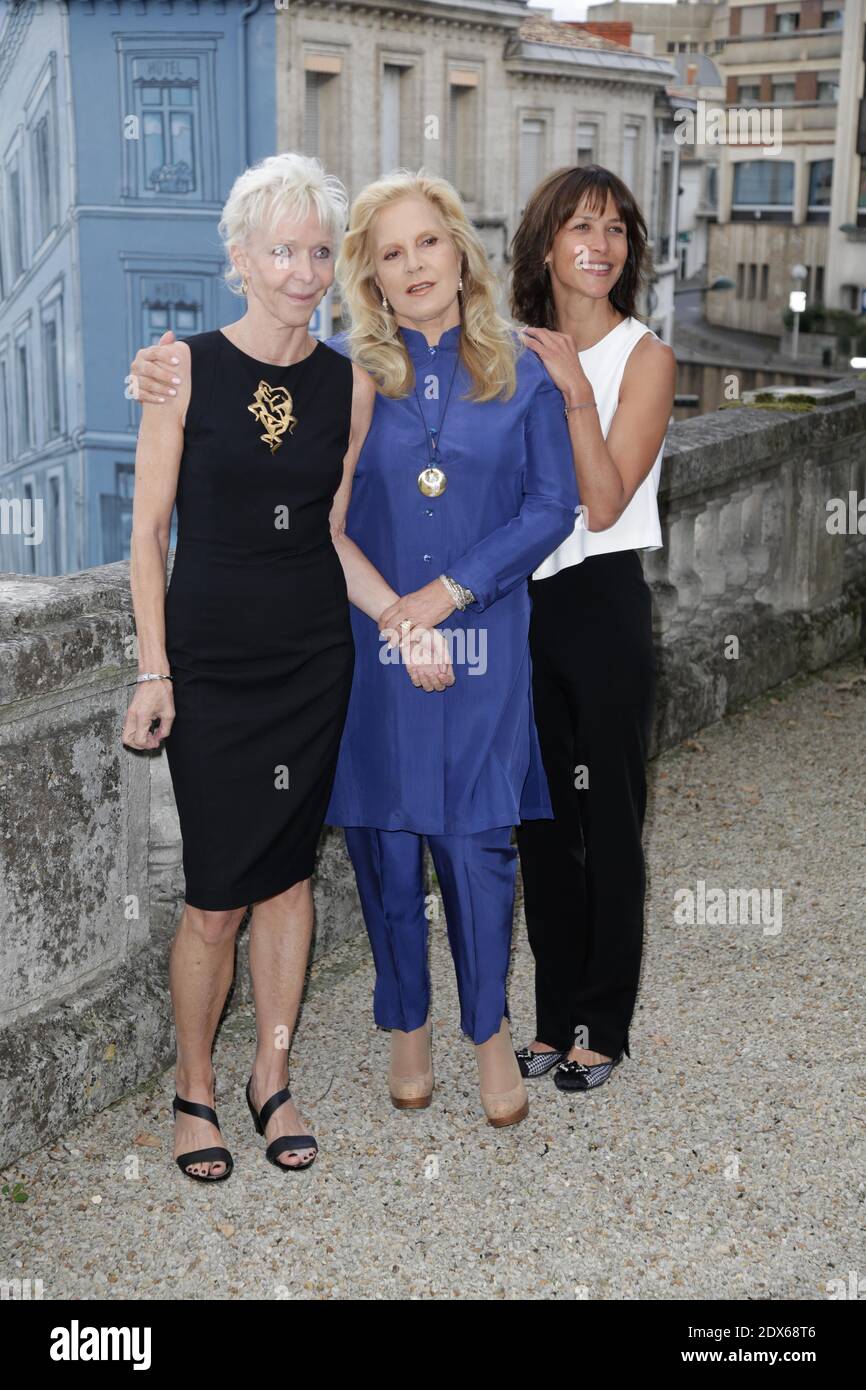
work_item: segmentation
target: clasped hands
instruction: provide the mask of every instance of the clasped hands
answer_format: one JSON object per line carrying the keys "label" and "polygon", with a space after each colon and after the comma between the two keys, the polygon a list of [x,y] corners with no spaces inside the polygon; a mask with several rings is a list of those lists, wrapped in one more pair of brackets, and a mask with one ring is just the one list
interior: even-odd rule
{"label": "clasped hands", "polygon": [[380,633],[387,634],[388,646],[400,645],[402,659],[413,685],[428,691],[441,691],[454,684],[455,679],[447,639],[435,626],[455,611],[455,607],[443,583],[437,578],[420,589],[399,598],[381,613],[378,620]]}

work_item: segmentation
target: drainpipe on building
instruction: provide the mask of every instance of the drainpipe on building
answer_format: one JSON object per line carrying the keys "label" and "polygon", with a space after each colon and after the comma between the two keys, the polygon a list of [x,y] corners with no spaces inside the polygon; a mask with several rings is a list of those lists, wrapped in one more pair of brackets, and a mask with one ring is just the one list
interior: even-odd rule
{"label": "drainpipe on building", "polygon": [[[68,221],[70,241],[70,326],[73,342],[81,347],[80,353],[75,353],[75,398],[73,402],[68,372],[63,385],[66,393],[67,429],[73,419],[80,422],[69,431],[73,456],[77,461],[77,481],[74,485],[73,535],[64,551],[67,568],[73,572],[82,570],[90,562],[89,543],[91,529],[86,504],[86,409],[87,401],[83,343],[83,319],[78,170],[77,163],[77,132],[73,94],[70,23],[68,11],[64,10],[61,17],[62,33],[62,52],[59,58],[64,70],[65,107],[64,111],[67,132],[66,151],[67,205],[64,213],[58,204],[58,223]],[[64,496],[64,509],[68,511],[68,503]]]}
{"label": "drainpipe on building", "polygon": [[249,163],[247,93],[247,22],[260,8],[261,0],[252,0],[241,12],[239,19],[239,37],[238,52],[239,70],[238,81],[240,120],[240,142],[241,168],[247,168]]}

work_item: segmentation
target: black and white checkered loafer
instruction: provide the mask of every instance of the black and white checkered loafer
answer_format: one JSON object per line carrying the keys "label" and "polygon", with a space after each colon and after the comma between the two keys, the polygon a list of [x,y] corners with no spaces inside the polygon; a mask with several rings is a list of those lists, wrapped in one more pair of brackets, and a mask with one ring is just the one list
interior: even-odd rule
{"label": "black and white checkered loafer", "polygon": [[554,1085],[562,1091],[586,1091],[602,1085],[607,1081],[613,1069],[623,1057],[622,1052],[610,1062],[591,1065],[583,1064],[573,1060],[560,1062],[554,1075]]}
{"label": "black and white checkered loafer", "polygon": [[515,1054],[521,1075],[525,1078],[534,1078],[545,1074],[549,1071],[566,1055],[565,1051],[535,1052],[528,1047],[521,1047]]}

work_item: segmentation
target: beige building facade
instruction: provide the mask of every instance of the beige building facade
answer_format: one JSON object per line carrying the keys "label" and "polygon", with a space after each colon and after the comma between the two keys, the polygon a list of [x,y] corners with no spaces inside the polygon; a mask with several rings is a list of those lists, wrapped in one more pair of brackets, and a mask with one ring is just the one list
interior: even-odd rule
{"label": "beige building facade", "polygon": [[[724,76],[727,141],[721,150],[718,222],[709,230],[708,279],[722,274],[736,281],[735,293],[707,295],[707,317],[712,323],[770,335],[783,332],[782,318],[792,289],[805,288],[808,302],[860,312],[866,280],[866,159],[866,126],[863,119],[864,30],[866,23],[866,0],[796,0],[778,5],[732,0],[728,8],[728,38],[719,61]],[[733,120],[739,117],[739,131],[745,131],[745,113],[752,113],[750,144],[739,134],[732,143]],[[805,267],[806,279],[794,279],[792,268]]]}
{"label": "beige building facade", "polygon": [[726,0],[697,0],[689,2],[663,4],[639,3],[635,0],[609,0],[608,3],[590,4],[587,9],[587,21],[627,21],[633,25],[633,47],[656,54],[705,54],[712,57],[724,47]]}
{"label": "beige building facade", "polygon": [[674,300],[666,288],[675,271],[677,157],[667,85],[675,76],[668,60],[637,53],[563,24],[517,0],[343,0],[340,4],[298,0],[287,8],[278,38],[278,60],[282,74],[278,126],[281,146],[314,154],[356,194],[365,184],[396,167],[429,168],[454,182],[504,283],[509,247],[530,192],[550,170],[571,164],[597,162],[613,169],[630,185],[643,209],[654,240],[656,278],[646,306],[653,326],[670,341]]}

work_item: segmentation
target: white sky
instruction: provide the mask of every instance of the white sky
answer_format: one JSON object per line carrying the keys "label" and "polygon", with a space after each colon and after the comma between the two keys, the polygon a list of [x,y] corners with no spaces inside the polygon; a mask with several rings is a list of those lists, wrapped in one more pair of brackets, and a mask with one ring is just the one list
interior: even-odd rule
{"label": "white sky", "polygon": [[[593,17],[588,12],[588,5],[587,0],[530,0],[530,8],[553,10],[553,18],[560,20],[582,20]],[[645,3],[669,3],[669,0],[645,0]]]}

